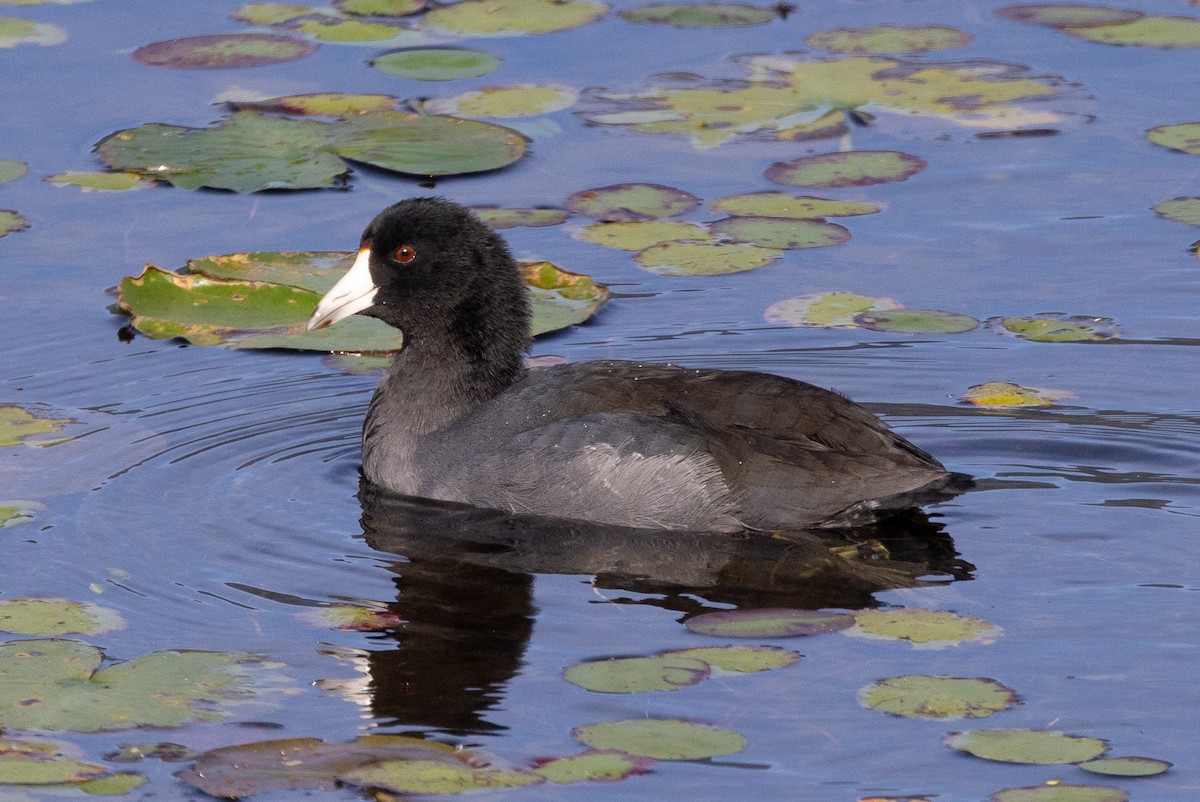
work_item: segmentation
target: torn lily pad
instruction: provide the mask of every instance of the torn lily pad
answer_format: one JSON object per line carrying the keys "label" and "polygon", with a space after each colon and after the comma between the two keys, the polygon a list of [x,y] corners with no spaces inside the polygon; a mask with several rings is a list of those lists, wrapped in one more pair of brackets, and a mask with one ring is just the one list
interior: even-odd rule
{"label": "torn lily pad", "polygon": [[728,237],[734,241],[783,250],[827,247],[842,244],[850,240],[852,234],[845,227],[821,220],[739,216],[720,219],[709,224],[709,228],[716,234]]}
{"label": "torn lily pad", "polygon": [[0,406],[0,447],[19,445],[23,443],[27,445],[39,445],[39,442],[31,439],[39,435],[56,434],[67,424],[72,423],[72,419],[63,419],[41,418],[20,407],[9,405]]}
{"label": "torn lily pad", "polygon": [[55,636],[70,634],[89,634],[93,635],[124,628],[125,624],[119,613],[113,610],[86,603],[82,603],[61,599],[44,599],[18,598],[0,601],[0,631],[26,635]]}
{"label": "torn lily pad", "polygon": [[991,381],[970,387],[959,399],[964,402],[983,407],[995,407],[1050,406],[1060,400],[1072,397],[1070,392],[1024,387],[1011,382]]}
{"label": "torn lily pad", "polygon": [[683,190],[658,184],[644,183],[622,183],[576,192],[567,198],[565,206],[572,211],[605,222],[635,221],[677,216],[685,214],[698,206],[699,198]]}
{"label": "torn lily pad", "polygon": [[848,328],[858,326],[856,320],[859,315],[897,309],[901,306],[894,299],[864,296],[846,292],[831,292],[799,296],[782,300],[771,305],[764,311],[764,318],[767,322],[780,323],[796,326],[808,326],[824,328]]}
{"label": "torn lily pad", "polygon": [[968,315],[937,310],[915,309],[894,309],[863,312],[855,316],[854,323],[860,327],[875,331],[911,334],[943,334],[962,333],[976,329],[980,324],[979,320]]}
{"label": "torn lily pad", "polygon": [[697,275],[720,275],[747,271],[762,267],[775,261],[782,256],[782,250],[741,243],[703,242],[664,242],[646,248],[635,255],[634,260],[647,269],[660,275],[678,276]]}
{"label": "torn lily pad", "polygon": [[23,216],[16,211],[0,209],[0,238],[11,233],[24,230],[30,227],[29,221]]}
{"label": "torn lily pad", "polygon": [[582,782],[613,782],[623,780],[632,775],[649,773],[653,765],[653,761],[647,758],[614,751],[590,750],[581,754],[539,761],[532,772],[554,784],[572,784]]}
{"label": "torn lily pad", "polygon": [[429,100],[424,105],[424,109],[431,113],[468,117],[503,118],[541,115],[572,107],[578,99],[578,92],[567,87],[539,84],[519,84],[510,86],[488,87],[442,100]]}
{"label": "torn lily pad", "polygon": [[46,46],[57,45],[67,40],[67,32],[58,26],[48,23],[41,23],[34,20],[20,18],[0,17],[0,48],[10,48],[18,45],[31,44]]}
{"label": "torn lily pad", "polygon": [[774,9],[743,3],[701,2],[679,3],[668,2],[644,5],[618,11],[620,18],[633,23],[663,25],[680,28],[721,28],[753,26],[766,24],[777,16]]}
{"label": "torn lily pad", "polygon": [[727,196],[714,200],[708,204],[712,210],[732,216],[761,217],[795,219],[818,219],[826,217],[855,216],[873,214],[882,210],[881,206],[873,203],[837,200],[808,196],[796,196],[781,192],[760,192]]}
{"label": "torn lily pad", "polygon": [[888,640],[905,641],[919,648],[941,648],[967,642],[991,643],[1004,632],[999,626],[978,617],[959,615],[949,611],[907,608],[883,610],[860,610],[854,614],[855,626],[844,633],[852,636]]}
{"label": "torn lily pad", "polygon": [[543,227],[559,225],[566,221],[571,215],[567,210],[547,207],[523,208],[472,207],[472,212],[492,229],[505,229],[517,227]]}
{"label": "torn lily pad", "polygon": [[394,51],[378,56],[370,62],[370,66],[386,74],[423,81],[447,81],[487,75],[499,67],[500,59],[488,53],[464,48],[444,47],[422,47]]}
{"label": "torn lily pad", "polygon": [[917,156],[893,151],[851,151],[821,154],[772,165],[765,173],[766,178],[775,183],[818,188],[834,188],[857,187],[904,180],[923,170],[927,164]]}
{"label": "torn lily pad", "polygon": [[8,183],[24,176],[27,172],[28,167],[26,163],[14,160],[4,159],[0,159],[0,184]]}
{"label": "torn lily pad", "polygon": [[809,46],[835,53],[860,55],[920,53],[953,49],[970,43],[973,38],[970,34],[955,28],[940,26],[877,25],[863,28],[842,28],[810,34],[804,40]]}
{"label": "torn lily pad", "polygon": [[1120,789],[1104,786],[1065,784],[1056,782],[1038,786],[1003,789],[990,795],[989,802],[1128,802],[1130,794]]}
{"label": "torn lily pad", "polygon": [[151,66],[185,69],[229,69],[276,64],[305,57],[316,52],[318,45],[304,40],[278,34],[258,33],[230,33],[189,37],[153,43],[137,48],[132,55],[136,61]]}
{"label": "torn lily pad", "polygon": [[1032,341],[1062,343],[1099,342],[1119,337],[1120,331],[1115,322],[1108,318],[1087,316],[1073,316],[1056,313],[1043,313],[1034,316],[997,318],[989,319],[988,324],[992,328]]}
{"label": "torn lily pad", "polygon": [[465,35],[502,35],[550,33],[577,27],[594,21],[607,12],[607,6],[602,3],[583,0],[462,0],[453,4],[441,5],[426,13],[422,19],[425,25]]}
{"label": "torn lily pad", "polygon": [[146,181],[139,175],[135,173],[119,172],[80,172],[72,171],[49,176],[45,180],[51,183],[76,186],[86,191],[92,190],[111,191],[123,191],[151,186],[152,182]]}
{"label": "torn lily pad", "polygon": [[1014,690],[992,679],[918,675],[907,675],[880,680],[859,690],[858,701],[862,706],[900,717],[940,719],[984,718],[1007,709],[1018,702],[1019,698]]}
{"label": "torn lily pad", "polygon": [[657,243],[679,241],[698,241],[711,240],[711,234],[704,226],[688,222],[671,220],[633,220],[635,221],[603,222],[587,226],[577,232],[578,239],[607,247],[637,252]]}
{"label": "torn lily pad", "polygon": [[747,744],[746,738],[735,731],[708,725],[675,719],[655,719],[645,718],[580,726],[571,731],[574,738],[595,749],[609,749],[661,760],[698,760],[735,753],[744,749]]}
{"label": "torn lily pad", "polygon": [[769,638],[803,636],[832,632],[848,628],[854,625],[855,620],[853,616],[843,613],[781,608],[763,608],[712,612],[690,617],[683,623],[689,631],[713,637],[756,638]]}
{"label": "torn lily pad", "polygon": [[990,760],[1014,763],[1048,765],[1080,763],[1097,757],[1107,749],[1107,742],[1101,739],[1068,735],[1060,731],[1024,729],[995,729],[951,733],[944,743],[951,748]]}

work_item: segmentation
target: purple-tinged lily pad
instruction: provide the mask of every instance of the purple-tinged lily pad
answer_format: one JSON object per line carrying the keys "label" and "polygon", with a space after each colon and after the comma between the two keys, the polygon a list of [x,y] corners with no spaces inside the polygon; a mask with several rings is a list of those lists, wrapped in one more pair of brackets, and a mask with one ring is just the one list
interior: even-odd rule
{"label": "purple-tinged lily pad", "polygon": [[560,225],[570,217],[571,213],[564,209],[548,207],[522,208],[478,207],[472,207],[472,212],[491,228],[498,230],[519,227],[544,227]]}
{"label": "purple-tinged lily pad", "polygon": [[809,46],[835,53],[856,55],[920,53],[952,49],[968,44],[973,38],[970,34],[955,28],[940,26],[877,25],[863,28],[842,28],[810,34],[804,40]]}
{"label": "purple-tinged lily pad", "polygon": [[30,227],[30,223],[24,216],[13,210],[0,209],[0,237],[3,237],[11,233],[24,230]]}
{"label": "purple-tinged lily pad", "polygon": [[1133,777],[1152,776],[1164,773],[1174,765],[1167,761],[1154,758],[1133,756],[1094,759],[1078,764],[1079,768],[1092,773],[1112,776]]}
{"label": "purple-tinged lily pad", "polygon": [[1083,27],[1126,23],[1140,18],[1144,15],[1138,11],[1093,5],[1063,3],[1065,4],[1028,4],[1003,7],[994,11],[997,16],[1016,22],[1057,28],[1062,26]]}
{"label": "purple-tinged lily pad", "polygon": [[753,26],[766,24],[776,17],[775,9],[743,3],[711,2],[665,2],[634,7],[618,12],[621,18],[631,23],[664,25],[680,28],[720,28]]}
{"label": "purple-tinged lily pad", "polygon": [[698,760],[735,753],[745,748],[748,740],[738,732],[709,725],[674,719],[644,719],[599,723],[577,727],[571,733],[575,739],[595,749],[611,750],[662,760]]}
{"label": "purple-tinged lily pad", "polygon": [[855,626],[845,631],[847,635],[859,637],[907,642],[918,648],[941,648],[967,642],[991,643],[1004,632],[999,626],[978,617],[961,615],[948,611],[911,608],[901,609],[860,610],[854,614]]}
{"label": "purple-tinged lily pad", "polygon": [[1000,790],[989,796],[989,802],[1128,802],[1130,794],[1120,789],[1105,786],[1066,784],[1056,782],[1038,786],[1011,788]]}
{"label": "purple-tinged lily pad", "polygon": [[570,784],[582,782],[613,782],[623,780],[632,775],[649,773],[655,761],[648,758],[627,754],[617,751],[589,750],[581,754],[538,761],[532,772],[554,784]]}
{"label": "purple-tinged lily pad", "polygon": [[276,64],[301,58],[315,53],[319,45],[296,38],[277,34],[257,33],[230,33],[198,36],[164,41],[142,46],[133,52],[133,59],[150,66],[186,69],[226,69]]}
{"label": "purple-tinged lily pad", "polygon": [[651,691],[673,691],[696,684],[709,676],[710,668],[708,662],[690,657],[661,655],[653,657],[639,657],[600,659],[576,664],[569,667],[563,672],[563,678],[570,683],[591,691],[603,693],[631,693]]}
{"label": "purple-tinged lily pad", "polygon": [[723,218],[709,224],[710,229],[717,234],[725,235],[735,241],[768,248],[789,249],[804,249],[840,245],[850,240],[852,234],[845,227],[821,220],[739,216]]}
{"label": "purple-tinged lily pad", "polygon": [[925,161],[913,155],[892,151],[851,151],[815,155],[772,165],[765,173],[765,177],[772,182],[790,185],[824,188],[858,187],[907,179],[925,168]]}
{"label": "purple-tinged lily pad", "polygon": [[0,159],[0,184],[8,183],[24,176],[27,172],[27,165],[23,162],[6,159]]}
{"label": "purple-tinged lily pad", "polygon": [[422,47],[393,51],[377,57],[370,62],[370,66],[386,74],[423,81],[446,81],[486,75],[494,71],[501,63],[500,59],[488,53],[464,48],[442,47]]}
{"label": "purple-tinged lily pad", "polygon": [[1107,749],[1107,742],[1101,739],[1069,735],[1059,731],[1026,729],[986,729],[951,733],[945,742],[950,748],[969,753],[977,757],[995,761],[1026,764],[1055,765],[1080,763],[1097,757]]}
{"label": "purple-tinged lily pad", "polygon": [[1018,703],[1019,699],[1016,691],[994,680],[985,678],[963,678],[940,675],[907,675],[878,681],[861,689],[858,694],[858,701],[862,706],[900,717],[940,719],[984,718],[1007,709]]}
{"label": "purple-tinged lily pad", "polygon": [[968,332],[980,326],[980,321],[968,315],[937,310],[913,309],[872,311],[861,313],[855,316],[854,321],[860,327],[875,331],[911,334],[946,334]]}
{"label": "purple-tinged lily pad", "polygon": [[682,215],[694,209],[699,203],[699,198],[683,190],[658,184],[644,183],[624,183],[580,191],[568,197],[565,204],[571,211],[606,222],[645,220]]}
{"label": "purple-tinged lily pad", "polygon": [[772,638],[814,635],[846,629],[854,625],[855,618],[849,614],[797,609],[765,608],[713,612],[690,617],[683,623],[687,629],[698,634],[714,637],[757,638]]}

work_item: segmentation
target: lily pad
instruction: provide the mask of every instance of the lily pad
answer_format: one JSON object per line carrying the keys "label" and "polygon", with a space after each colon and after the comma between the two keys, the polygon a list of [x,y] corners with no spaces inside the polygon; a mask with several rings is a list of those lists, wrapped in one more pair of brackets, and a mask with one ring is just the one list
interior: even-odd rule
{"label": "lily pad", "polygon": [[1150,129],[1145,133],[1150,141],[1161,146],[1191,154],[1200,154],[1200,122],[1188,122],[1186,123],[1158,126]]}
{"label": "lily pad", "polygon": [[1143,16],[1141,12],[1095,5],[1075,4],[1027,4],[1003,7],[995,11],[996,15],[1013,21],[1056,28],[1064,26],[1081,27],[1116,24],[1133,21]]}
{"label": "lily pad", "polygon": [[425,8],[426,0],[334,0],[333,6],[348,14],[367,16],[405,16],[417,13]]}
{"label": "lily pad", "polygon": [[1090,760],[1102,754],[1107,748],[1107,742],[1100,739],[1068,735],[1059,731],[1024,729],[996,729],[951,733],[945,742],[948,747],[990,760],[1026,764],[1071,764]]}
{"label": "lily pad", "polygon": [[1105,786],[1079,785],[1055,783],[1038,786],[1004,789],[989,796],[989,802],[1128,802],[1129,794],[1122,790]]}
{"label": "lily pad", "polygon": [[651,719],[647,718],[594,724],[577,727],[571,732],[574,738],[595,749],[611,749],[631,754],[663,760],[698,760],[735,753],[745,748],[747,741],[740,733],[719,727],[674,719]]}
{"label": "lily pad", "polygon": [[581,663],[568,667],[562,677],[568,682],[588,690],[604,693],[631,693],[649,691],[671,691],[694,685],[708,677],[710,670],[708,662],[690,657],[663,656],[604,659]]}
{"label": "lily pad", "polygon": [[688,630],[702,635],[725,638],[770,638],[815,635],[846,629],[854,625],[855,618],[849,614],[797,609],[764,608],[712,612],[690,617],[683,623]]}
{"label": "lily pad", "polygon": [[438,6],[423,16],[424,25],[465,35],[498,34],[549,33],[577,27],[594,21],[608,12],[607,6],[602,3],[583,0],[464,0],[452,4]]}
{"label": "lily pad", "polygon": [[72,171],[49,176],[44,180],[57,184],[77,186],[85,190],[122,191],[149,186],[150,182],[143,180],[141,176],[135,173],[121,172],[76,172]]}
{"label": "lily pad", "polygon": [[298,59],[315,53],[319,45],[304,40],[278,34],[258,33],[230,33],[190,37],[153,43],[136,49],[132,55],[138,62],[151,66],[187,69],[218,69],[237,68],[275,64]]}
{"label": "lily pad", "polygon": [[0,209],[0,237],[29,228],[30,224],[28,220],[16,211]]}
{"label": "lily pad", "polygon": [[300,18],[322,13],[322,9],[304,5],[269,2],[250,3],[238,9],[231,14],[231,18],[253,25],[279,25]]}
{"label": "lily pad", "polygon": [[857,326],[857,316],[870,312],[876,312],[901,308],[899,303],[891,299],[857,295],[846,292],[833,292],[799,296],[778,301],[767,308],[764,313],[764,320],[773,323],[784,323],[795,326],[810,326],[824,328],[845,328]]}
{"label": "lily pad", "polygon": [[772,646],[711,646],[709,647],[697,647],[663,652],[660,657],[692,658],[706,662],[709,666],[723,672],[738,673],[753,673],[790,666],[799,661],[802,657],[799,653]]}
{"label": "lily pad", "polygon": [[960,333],[973,330],[979,326],[980,321],[968,315],[937,310],[911,309],[900,309],[864,312],[855,316],[855,323],[862,328],[877,331],[912,334],[941,334]]}
{"label": "lily pad", "polygon": [[585,190],[573,194],[565,200],[567,208],[574,212],[606,222],[633,221],[679,216],[693,210],[699,203],[699,198],[683,190],[658,184],[638,183],[626,183]]}
{"label": "lily pad", "polygon": [[673,276],[694,275],[717,275],[748,271],[764,266],[777,260],[782,254],[782,250],[740,243],[691,242],[667,242],[650,246],[635,255],[634,260],[654,273]]}
{"label": "lily pad", "polygon": [[920,53],[952,49],[968,44],[973,38],[970,34],[955,28],[944,26],[877,25],[863,28],[842,28],[810,34],[804,40],[809,46],[835,53],[860,55],[869,54],[889,54]]}
{"label": "lily pad", "polygon": [[122,628],[126,625],[117,611],[90,604],[58,599],[40,599],[18,598],[0,601],[0,630],[25,635],[58,636],[68,634],[98,634]]}
{"label": "lily pad", "polygon": [[532,313],[531,333],[536,336],[586,322],[607,300],[610,294],[607,286],[597,283],[587,275],[564,271],[548,261],[521,263],[525,282],[530,289]]}
{"label": "lily pad", "polygon": [[0,739],[0,785],[35,785],[74,784],[101,777],[109,773],[104,767],[67,758],[57,746],[45,742],[23,741]]}
{"label": "lily pad", "polygon": [[17,500],[0,500],[0,529],[9,527],[13,527],[32,522],[40,512],[44,510],[44,506],[36,502]]}
{"label": "lily pad", "polygon": [[318,608],[312,617],[321,625],[342,631],[376,632],[400,628],[404,622],[402,618],[389,610],[359,605],[340,604]]}
{"label": "lily pad", "polygon": [[1185,17],[1147,15],[1133,21],[1107,25],[1090,25],[1078,27],[1060,26],[1059,30],[1076,37],[1093,42],[1116,45],[1148,47],[1170,49],[1200,47],[1200,19]]}
{"label": "lily pad", "polygon": [[41,23],[34,20],[19,18],[0,17],[0,48],[10,48],[18,45],[31,44],[46,46],[57,45],[67,40],[67,32],[58,26],[48,23]]}
{"label": "lily pad", "polygon": [[1004,331],[1025,339],[1037,342],[1099,342],[1115,338],[1121,333],[1115,323],[1109,318],[1085,316],[1071,316],[1053,313],[1046,313],[1028,317],[1011,317],[989,320],[989,324]]}
{"label": "lily pad", "polygon": [[1049,406],[1064,398],[1072,396],[1067,392],[1024,387],[1011,382],[991,381],[970,387],[959,400],[978,406],[994,407]]}
{"label": "lily pad", "polygon": [[112,731],[143,727],[177,727],[189,722],[221,720],[228,714],[222,708],[251,694],[245,670],[260,659],[240,653],[193,651],[161,651],[96,670],[104,656],[97,647],[72,640],[16,640],[0,644],[0,728],[88,732]]}
{"label": "lily pad", "polygon": [[1131,777],[1153,776],[1166,772],[1174,765],[1170,762],[1153,758],[1145,757],[1130,756],[1124,757],[1103,758],[1091,760],[1078,764],[1079,768],[1092,773],[1112,776]]}
{"label": "lily pad", "polygon": [[850,231],[839,225],[819,220],[778,218],[770,217],[738,217],[723,218],[708,225],[715,234],[722,234],[736,241],[769,248],[788,249],[801,249],[832,246],[846,243],[851,237]]}
{"label": "lily pad", "polygon": [[715,211],[733,216],[762,217],[794,219],[817,219],[827,217],[852,216],[872,214],[881,211],[881,206],[872,203],[836,200],[809,196],[796,196],[780,192],[761,192],[722,197],[710,202],[709,207]]}
{"label": "lily pad", "polygon": [[858,701],[863,706],[897,716],[939,719],[982,718],[1007,709],[1018,702],[1019,698],[1014,690],[992,679],[973,679],[944,676],[906,675],[882,680],[865,687],[858,692]]}
{"label": "lily pad", "polygon": [[236,102],[231,104],[238,110],[249,109],[266,112],[308,116],[346,117],[376,111],[393,110],[400,101],[396,96],[381,94],[353,94],[329,92],[282,96],[250,102]]}
{"label": "lily pad", "polygon": [[23,162],[6,159],[0,159],[0,184],[7,183],[22,177],[27,173],[27,165]]}
{"label": "lily pad", "polygon": [[114,796],[123,795],[141,786],[147,782],[146,778],[134,773],[119,773],[86,781],[76,786],[84,793],[91,796]]}
{"label": "lily pad", "polygon": [[603,246],[631,251],[640,251],[652,245],[664,242],[681,241],[711,240],[710,232],[704,227],[693,223],[671,220],[636,220],[630,221],[596,223],[580,230],[577,235],[580,239]]}
{"label": "lily pad", "polygon": [[20,444],[35,445],[29,439],[40,435],[57,433],[67,424],[73,422],[69,419],[39,418],[21,407],[6,405],[0,407],[0,447],[15,446]]}
{"label": "lily pad", "polygon": [[575,104],[578,98],[578,92],[569,88],[551,85],[520,84],[511,86],[489,87],[442,100],[431,100],[425,103],[425,110],[432,113],[472,117],[501,118],[530,116],[550,113],[568,108]]}
{"label": "lily pad", "polygon": [[1180,197],[1160,202],[1153,207],[1153,211],[1160,216],[1172,221],[1200,227],[1200,198],[1192,197]]}
{"label": "lily pad", "polygon": [[666,25],[679,28],[720,28],[754,26],[768,23],[777,16],[773,9],[742,3],[699,2],[695,3],[656,3],[623,10],[618,13],[620,17],[631,23]]}
{"label": "lily pad", "polygon": [[406,29],[384,23],[329,18],[305,20],[294,25],[295,30],[309,35],[320,41],[329,42],[371,42],[392,39]]}
{"label": "lily pad", "polygon": [[543,761],[532,772],[554,784],[569,784],[583,782],[611,782],[623,780],[632,775],[648,773],[653,765],[653,760],[616,751],[596,751],[592,750],[581,754]]}
{"label": "lily pad", "polygon": [[772,165],[765,173],[766,178],[774,183],[821,188],[858,187],[907,179],[925,168],[926,163],[918,157],[894,151],[852,151],[815,155]]}
{"label": "lily pad", "polygon": [[470,768],[463,764],[455,765],[438,761],[420,760],[387,760],[364,765],[338,774],[338,779],[349,784],[379,788],[396,793],[409,794],[454,794],[466,791],[527,786],[544,782],[543,778],[530,772]]}
{"label": "lily pad", "polygon": [[501,63],[500,59],[488,53],[464,48],[440,47],[425,47],[399,50],[378,56],[370,62],[370,66],[389,75],[425,81],[446,81],[487,75],[494,71]]}
{"label": "lily pad", "polygon": [[566,210],[555,208],[517,208],[473,207],[471,211],[492,229],[505,229],[517,227],[543,227],[559,225],[566,221],[572,214]]}
{"label": "lily pad", "polygon": [[1002,634],[1003,630],[995,624],[974,616],[963,616],[947,611],[908,608],[885,610],[861,610],[854,613],[855,627],[847,630],[846,634],[861,637],[906,641],[921,647],[934,648],[972,641],[990,643]]}

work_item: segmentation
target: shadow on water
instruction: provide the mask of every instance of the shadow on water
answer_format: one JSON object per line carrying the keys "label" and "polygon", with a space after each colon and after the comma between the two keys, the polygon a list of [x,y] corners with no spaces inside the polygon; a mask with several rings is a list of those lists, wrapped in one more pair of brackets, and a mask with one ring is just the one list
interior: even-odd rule
{"label": "shadow on water", "polygon": [[652,605],[689,615],[733,607],[854,608],[874,606],[876,591],[971,579],[974,566],[960,559],[945,528],[918,509],[907,510],[860,529],[729,534],[653,531],[529,516],[394,495],[363,482],[359,485],[364,539],[374,549],[405,557],[392,565],[397,589],[396,610],[406,622],[395,634],[395,647],[370,652],[371,708],[376,717],[401,726],[429,727],[456,734],[481,733],[500,729],[485,718],[521,665],[534,622],[533,583],[535,574],[592,575],[594,587],[646,595],[613,602]]}

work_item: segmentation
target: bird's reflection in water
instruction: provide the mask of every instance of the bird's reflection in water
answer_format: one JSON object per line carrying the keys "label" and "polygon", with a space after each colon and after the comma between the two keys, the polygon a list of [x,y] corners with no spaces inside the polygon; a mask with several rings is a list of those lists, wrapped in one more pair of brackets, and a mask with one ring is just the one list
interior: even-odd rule
{"label": "bird's reflection in water", "polygon": [[873,592],[969,577],[974,567],[958,559],[950,536],[921,510],[909,510],[867,528],[841,531],[726,534],[653,531],[617,528],[584,522],[516,516],[502,512],[392,495],[363,482],[360,488],[364,537],[372,548],[406,558],[393,564],[398,592],[395,610],[407,623],[395,633],[395,647],[369,653],[371,710],[384,726],[465,735],[502,729],[486,719],[521,664],[534,619],[532,588],[534,574],[592,575],[596,587],[631,593],[608,594],[613,602],[655,605],[689,615],[727,607],[859,608],[873,605]]}

